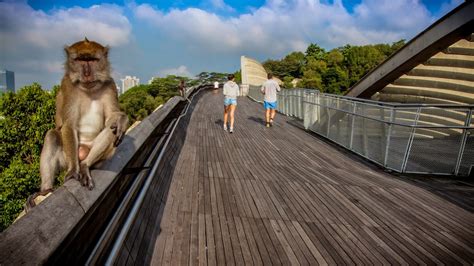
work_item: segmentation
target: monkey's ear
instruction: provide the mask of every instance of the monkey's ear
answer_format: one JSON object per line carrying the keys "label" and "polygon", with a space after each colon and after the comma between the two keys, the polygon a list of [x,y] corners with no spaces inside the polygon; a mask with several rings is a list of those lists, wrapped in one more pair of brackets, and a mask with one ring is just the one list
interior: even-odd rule
{"label": "monkey's ear", "polygon": [[67,56],[69,56],[69,48],[66,44],[66,46],[64,46],[64,50]]}
{"label": "monkey's ear", "polygon": [[110,46],[106,46],[103,48],[104,56],[107,57],[108,57],[109,47]]}

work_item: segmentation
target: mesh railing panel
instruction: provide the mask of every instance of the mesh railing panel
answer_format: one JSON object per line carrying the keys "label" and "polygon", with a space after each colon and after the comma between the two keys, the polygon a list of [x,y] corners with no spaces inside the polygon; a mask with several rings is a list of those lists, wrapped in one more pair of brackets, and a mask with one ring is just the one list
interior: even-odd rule
{"label": "mesh railing panel", "polygon": [[379,163],[382,164],[384,163],[386,144],[386,132],[388,132],[388,127],[385,123],[365,118],[355,116],[352,147],[354,151],[362,155],[367,158]]}
{"label": "mesh railing panel", "polygon": [[[468,120],[468,113],[474,121],[472,113],[473,106],[397,105],[357,99],[335,95],[322,94],[315,90],[289,89],[278,93],[278,111],[286,115],[297,117],[303,120],[305,128],[331,140],[353,151],[374,162],[399,172],[449,174],[455,174],[459,166],[459,175],[468,175],[474,164],[474,129],[465,127]],[[259,88],[250,88],[249,95],[255,99],[263,99],[263,95],[259,92]],[[474,126],[473,120],[470,127]]]}
{"label": "mesh railing panel", "polygon": [[342,145],[347,148],[351,147],[350,146],[351,131],[352,123],[352,116],[344,112],[335,110],[329,110],[329,114],[330,112],[332,117],[330,125],[328,138]]}
{"label": "mesh railing panel", "polygon": [[[462,157],[459,170],[459,174],[462,175],[466,176],[470,174],[473,175],[474,173],[474,129],[471,129],[467,131],[467,135],[466,142],[462,156]],[[474,118],[473,120],[470,121],[474,121]]]}
{"label": "mesh railing panel", "polygon": [[438,135],[432,134],[431,135],[423,129],[416,128],[412,146],[411,147],[407,163],[406,172],[412,172],[416,173],[420,172],[427,173],[439,173],[454,174],[460,146],[462,133],[449,129],[435,129]]}
{"label": "mesh railing panel", "polygon": [[260,91],[260,87],[258,86],[254,86],[250,85],[249,88],[248,94],[247,96],[258,102],[263,102],[263,95]]}
{"label": "mesh railing panel", "polygon": [[402,170],[405,154],[407,150],[412,129],[411,127],[392,125],[390,133],[390,137],[388,147],[388,154],[386,160],[386,167],[401,172]]}

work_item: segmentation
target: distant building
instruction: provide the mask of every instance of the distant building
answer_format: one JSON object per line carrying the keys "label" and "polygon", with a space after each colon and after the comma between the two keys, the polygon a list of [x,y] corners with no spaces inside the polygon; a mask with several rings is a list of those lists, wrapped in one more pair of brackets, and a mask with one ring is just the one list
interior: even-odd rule
{"label": "distant building", "polygon": [[156,77],[152,77],[148,82],[148,84],[151,84]]}
{"label": "distant building", "polygon": [[14,72],[12,71],[4,70],[0,70],[0,92],[5,92],[10,91],[14,92],[15,91],[15,87]]}
{"label": "distant building", "polygon": [[140,80],[135,76],[127,76],[123,79],[121,79],[122,83],[120,94],[124,93],[129,89],[135,86],[141,85],[140,84]]}

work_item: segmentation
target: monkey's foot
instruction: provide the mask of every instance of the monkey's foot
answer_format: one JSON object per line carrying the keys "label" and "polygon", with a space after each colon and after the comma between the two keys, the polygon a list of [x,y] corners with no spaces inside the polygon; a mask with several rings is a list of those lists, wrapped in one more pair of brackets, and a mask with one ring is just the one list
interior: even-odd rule
{"label": "monkey's foot", "polygon": [[29,212],[31,209],[39,204],[45,199],[51,195],[53,191],[53,189],[48,189],[43,191],[37,192],[29,196],[25,204],[25,213]]}
{"label": "monkey's foot", "polygon": [[91,190],[94,188],[94,184],[90,171],[89,167],[85,164],[81,164],[80,169],[80,173],[81,179],[80,181],[82,185],[87,187],[90,191]]}
{"label": "monkey's foot", "polygon": [[80,180],[81,178],[80,179],[80,174],[72,170],[67,172],[64,178],[64,182],[68,181],[70,179]]}

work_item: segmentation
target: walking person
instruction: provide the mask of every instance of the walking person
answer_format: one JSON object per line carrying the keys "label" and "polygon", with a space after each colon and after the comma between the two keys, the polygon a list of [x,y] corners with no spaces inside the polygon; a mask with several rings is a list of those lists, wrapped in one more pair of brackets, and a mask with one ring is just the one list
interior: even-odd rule
{"label": "walking person", "polygon": [[182,79],[180,82],[179,87],[180,95],[181,97],[185,97],[185,81]]}
{"label": "walking person", "polygon": [[273,75],[269,72],[267,76],[268,80],[262,85],[261,90],[261,91],[264,95],[264,107],[266,111],[265,115],[266,127],[270,127],[273,126],[273,121],[276,113],[277,101],[277,92],[281,91],[280,87],[276,81],[272,79]]}
{"label": "walking person", "polygon": [[214,84],[214,88],[213,92],[215,95],[218,91],[219,86],[219,82],[217,81],[215,81]]}
{"label": "walking person", "polygon": [[234,81],[235,78],[233,74],[229,74],[228,77],[228,81],[224,84],[223,88],[224,100],[224,123],[223,127],[225,131],[227,131],[228,117],[229,115],[230,117],[230,123],[229,132],[233,134],[234,128],[234,114],[237,104],[237,97],[239,93],[239,87]]}

